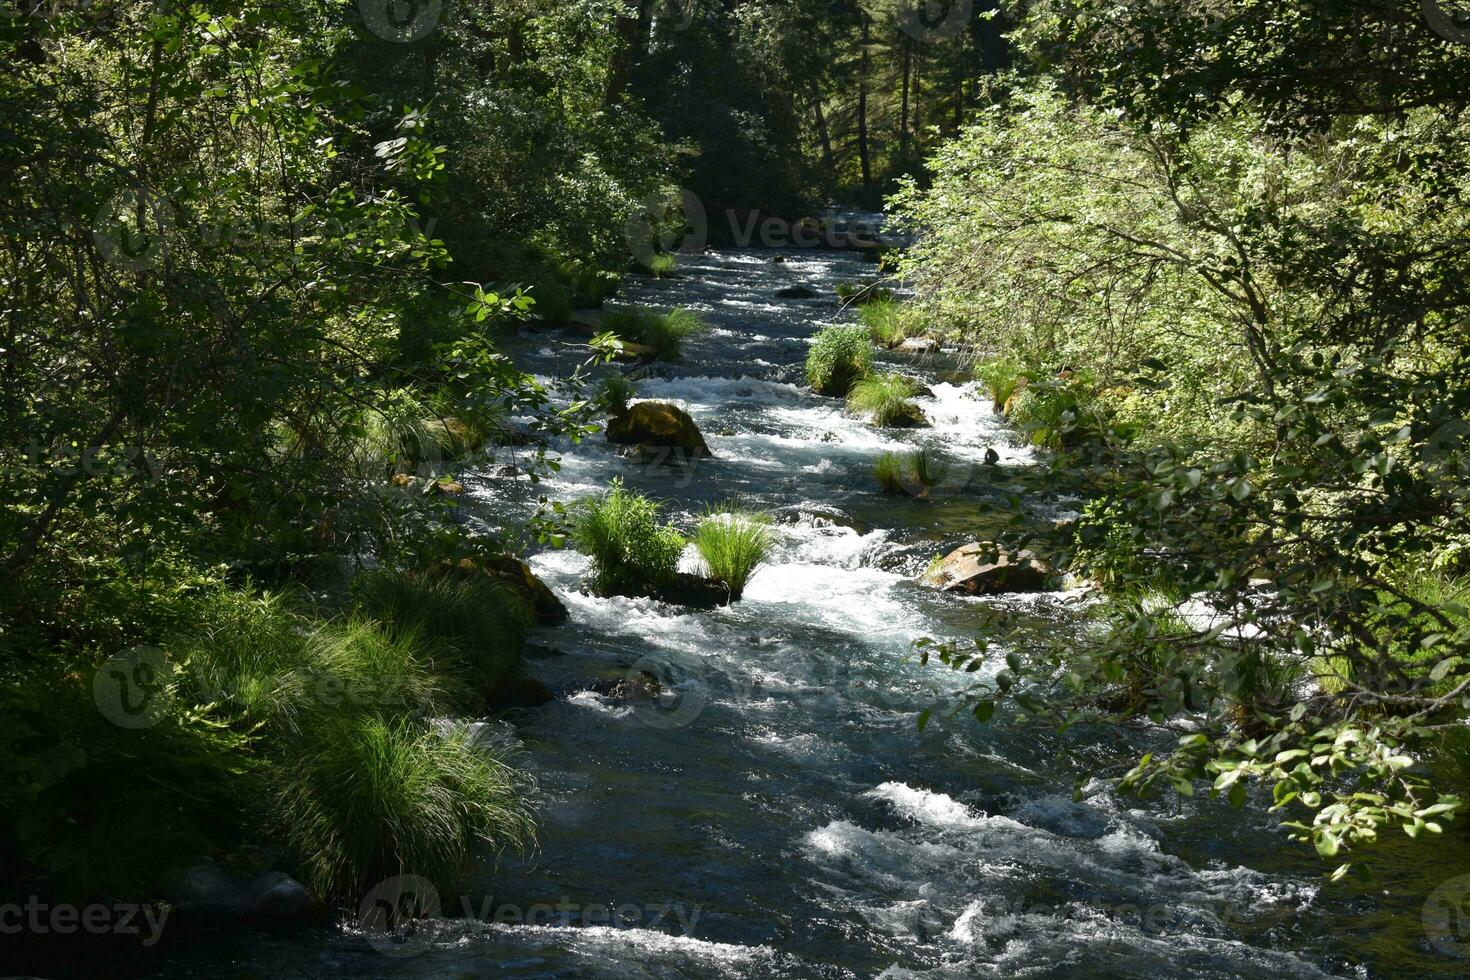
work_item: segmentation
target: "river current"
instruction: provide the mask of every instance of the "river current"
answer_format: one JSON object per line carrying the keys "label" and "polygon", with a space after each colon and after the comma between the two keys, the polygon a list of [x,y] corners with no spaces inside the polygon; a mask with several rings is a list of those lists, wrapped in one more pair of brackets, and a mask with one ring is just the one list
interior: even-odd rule
{"label": "river current", "polygon": [[[822,325],[853,319],[834,297],[838,283],[872,281],[874,268],[854,253],[744,249],[685,256],[676,279],[631,279],[617,303],[696,309],[713,328],[641,380],[639,397],[681,404],[704,430],[715,457],[683,471],[633,464],[600,437],[556,446],[563,468],[548,481],[470,473],[466,518],[490,530],[527,518],[541,494],[568,503],[599,492],[617,477],[665,502],[668,517],[690,531],[707,505],[736,498],[774,515],[777,552],[735,607],[698,613],[644,599],[594,598],[579,590],[588,562],[574,551],[542,551],[531,563],[571,609],[570,623],[535,635],[532,670],[558,697],[497,724],[509,728],[540,788],[540,843],[534,855],[488,863],[472,881],[439,887],[445,917],[397,946],[347,928],[304,936],[233,935],[188,951],[168,972],[175,976],[778,978],[1151,977],[1285,977],[1459,974],[1419,925],[1424,898],[1454,867],[1470,868],[1462,842],[1440,844],[1437,858],[1390,843],[1371,882],[1330,885],[1311,850],[1290,842],[1262,806],[1238,812],[1210,799],[1142,801],[1117,796],[1097,772],[1114,774],[1160,740],[1148,730],[1050,730],[947,714],[961,681],[913,659],[912,640],[968,638],[986,603],[1006,603],[1035,617],[1036,629],[1075,629],[1077,595],[966,599],[923,590],[913,580],[933,558],[985,533],[975,503],[996,494],[997,473],[1034,465],[976,389],[942,354],[883,354],[883,363],[926,379],[934,394],[919,400],[934,428],[901,432],[877,430],[803,388],[801,364]],[[878,454],[928,443],[950,462],[936,500],[883,496],[871,473]],[[578,361],[574,335],[525,333],[512,344],[519,363],[549,380]],[[597,692],[644,671],[661,679],[664,696],[648,704]],[[1025,502],[1039,522],[1068,514],[1078,501],[1040,493]],[[807,285],[815,299],[776,299],[778,289]],[[934,706],[934,720],[920,732],[917,713]]]}

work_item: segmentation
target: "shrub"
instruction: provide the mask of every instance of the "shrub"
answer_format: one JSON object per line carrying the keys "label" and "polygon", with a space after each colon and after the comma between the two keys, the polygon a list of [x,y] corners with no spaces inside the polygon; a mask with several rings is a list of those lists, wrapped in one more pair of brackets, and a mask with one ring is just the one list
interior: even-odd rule
{"label": "shrub", "polygon": [[912,382],[900,375],[886,374],[860,380],[852,388],[846,401],[849,411],[869,415],[874,424],[885,427],[910,426],[922,423],[923,416],[918,407],[908,400],[916,393]]}
{"label": "shrub", "polygon": [[666,314],[659,314],[643,309],[624,309],[608,312],[601,321],[601,329],[614,333],[622,339],[650,347],[656,359],[668,361],[677,360],[681,353],[684,341],[706,326],[698,315],[685,309],[676,309]]}
{"label": "shrub", "polygon": [[1074,447],[1102,430],[1102,422],[1098,403],[1083,387],[1069,382],[1030,383],[1015,396],[1007,418],[1035,445],[1058,450]]}
{"label": "shrub", "polygon": [[806,372],[808,383],[820,394],[844,398],[856,382],[866,376],[871,369],[873,358],[872,344],[865,328],[858,326],[834,326],[825,328],[817,335],[807,359]]}
{"label": "shrub", "polygon": [[329,713],[318,717],[304,733],[288,765],[281,767],[276,796],[284,837],[304,863],[304,881],[321,895],[356,899],[370,885],[392,875],[417,874],[438,882],[450,882],[474,862],[478,847],[523,849],[534,837],[526,778],[507,764],[508,751],[478,738],[467,726],[455,725],[443,730],[404,719],[390,720],[371,713]]}
{"label": "shrub", "polygon": [[429,642],[439,656],[436,667],[485,696],[504,692],[523,670],[522,650],[525,638],[534,625],[533,617],[523,598],[508,586],[485,575],[455,570],[434,576],[387,571],[363,574],[353,584],[353,593],[358,613],[382,619],[393,636],[400,639],[418,638]]}
{"label": "shrub", "polygon": [[875,475],[884,493],[897,495],[905,492],[905,482],[906,462],[901,455],[887,451],[879,457],[875,464]]}
{"label": "shrub", "polygon": [[898,303],[891,299],[873,301],[862,307],[859,316],[873,342],[891,349],[897,347],[907,339],[906,328],[902,321],[901,310]]}
{"label": "shrub", "polygon": [[767,517],[727,507],[709,511],[699,525],[694,538],[694,544],[704,563],[709,577],[724,584],[729,589],[732,600],[740,599],[749,581],[767,558],[774,543]]}
{"label": "shrub", "polygon": [[893,300],[895,295],[891,289],[879,287],[875,284],[862,285],[855,283],[842,283],[837,286],[836,291],[839,298],[845,305],[855,302],[861,305],[872,303],[879,303]]}
{"label": "shrub", "polygon": [[659,506],[643,495],[625,488],[616,480],[607,494],[582,504],[573,524],[572,539],[575,546],[591,557],[593,566],[593,588],[604,594],[642,594],[666,584],[676,575],[686,540],[677,530],[660,522]]}
{"label": "shrub", "polygon": [[1028,381],[1024,370],[1020,364],[1012,360],[1001,358],[984,362],[978,365],[975,370],[976,377],[984,384],[992,399],[996,411],[1002,411],[1023,384]]}
{"label": "shrub", "polygon": [[533,286],[528,292],[534,303],[531,312],[532,319],[547,326],[563,326],[571,322],[574,310],[574,295],[570,288],[558,281],[550,281]]}

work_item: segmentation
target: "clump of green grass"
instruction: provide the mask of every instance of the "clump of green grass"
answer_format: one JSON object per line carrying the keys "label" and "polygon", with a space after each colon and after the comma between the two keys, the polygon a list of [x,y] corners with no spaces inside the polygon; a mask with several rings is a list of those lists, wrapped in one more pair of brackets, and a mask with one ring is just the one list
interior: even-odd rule
{"label": "clump of green grass", "polygon": [[907,339],[907,331],[902,316],[899,304],[893,299],[873,301],[861,307],[859,316],[873,342],[890,349],[898,347]]}
{"label": "clump of green grass", "polygon": [[599,391],[599,400],[609,413],[614,416],[626,415],[631,402],[638,396],[637,384],[620,372],[615,372],[605,378]]}
{"label": "clump of green grass", "polygon": [[603,330],[616,334],[624,340],[649,347],[657,360],[671,361],[679,359],[685,340],[707,327],[703,320],[691,311],[679,308],[662,315],[646,309],[625,309],[610,311],[602,317],[601,326]]}
{"label": "clump of green grass", "polygon": [[671,253],[660,253],[652,256],[646,264],[647,271],[657,278],[670,278],[674,276],[678,266],[677,256]]}
{"label": "clump of green grass", "polygon": [[508,751],[476,737],[467,726],[453,725],[444,730],[404,718],[388,718],[372,712],[333,712],[318,716],[279,774],[276,798],[285,840],[302,857],[305,883],[322,895],[356,899],[374,883],[392,875],[417,874],[434,881],[451,882],[473,862],[479,849],[524,849],[534,838],[527,780],[508,764]]}
{"label": "clump of green grass", "polygon": [[606,495],[581,503],[573,523],[572,540],[576,547],[591,557],[593,569],[592,586],[602,594],[645,594],[669,583],[675,577],[686,542],[679,531],[661,522],[659,505],[641,494],[624,487],[620,481],[615,481]]}
{"label": "clump of green grass", "polygon": [[905,493],[906,460],[902,455],[891,452],[885,452],[876,461],[874,469],[876,478],[884,493],[895,495]]}
{"label": "clump of green grass", "polygon": [[725,585],[733,601],[741,598],[749,581],[768,557],[774,544],[767,517],[727,506],[710,510],[701,522],[694,537],[694,544],[705,565],[708,577]]}
{"label": "clump of green grass", "polygon": [[817,335],[807,359],[806,374],[808,382],[819,394],[838,397],[846,396],[855,383],[867,376],[871,369],[873,360],[873,347],[865,327],[857,326],[833,326],[825,328]]}
{"label": "clump of green grass", "polygon": [[864,304],[883,302],[893,300],[895,295],[891,289],[879,287],[875,284],[865,285],[854,283],[842,283],[837,286],[836,291],[839,298],[845,304],[853,303]]}
{"label": "clump of green grass", "polygon": [[875,475],[884,492],[890,494],[904,493],[918,497],[927,497],[933,489],[941,484],[950,473],[950,464],[937,452],[928,445],[907,454],[885,453],[875,462]]}
{"label": "clump of green grass", "polygon": [[382,620],[394,637],[427,640],[438,655],[437,669],[481,694],[493,697],[504,693],[523,671],[523,643],[535,619],[525,601],[506,584],[484,575],[452,569],[436,575],[412,574],[393,571],[378,571],[359,576],[353,583],[353,595],[359,612]]}
{"label": "clump of green grass", "polygon": [[911,427],[923,424],[924,418],[919,408],[910,401],[916,390],[911,380],[897,374],[885,374],[866,378],[857,382],[848,394],[847,405],[850,412],[868,415],[874,424],[883,427]]}
{"label": "clump of green grass", "polygon": [[554,280],[538,284],[530,288],[528,294],[534,302],[530,312],[532,319],[547,326],[558,327],[570,323],[574,312],[575,302],[572,289],[560,282]]}

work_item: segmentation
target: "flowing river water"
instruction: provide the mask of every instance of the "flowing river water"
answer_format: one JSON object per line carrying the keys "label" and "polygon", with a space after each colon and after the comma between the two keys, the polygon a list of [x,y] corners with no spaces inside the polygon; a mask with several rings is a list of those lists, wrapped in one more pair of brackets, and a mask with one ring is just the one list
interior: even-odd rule
{"label": "flowing river water", "polygon": [[[892,354],[882,360],[930,382],[934,396],[919,400],[935,427],[906,433],[876,430],[802,387],[802,363],[819,327],[851,318],[834,301],[837,283],[871,280],[873,268],[854,253],[746,249],[685,256],[677,279],[632,279],[619,302],[697,309],[713,327],[641,382],[640,397],[684,405],[703,429],[716,457],[684,471],[637,465],[620,457],[601,437],[558,447],[563,467],[549,482],[471,474],[468,518],[491,529],[526,519],[540,494],[568,502],[597,493],[618,477],[664,501],[670,518],[689,531],[706,505],[736,497],[774,514],[778,549],[737,606],[697,613],[643,599],[597,599],[579,591],[588,562],[574,551],[545,551],[531,562],[572,610],[569,624],[537,634],[532,669],[558,696],[507,721],[542,792],[540,845],[533,856],[489,864],[470,882],[438,885],[445,917],[402,946],[374,942],[351,927],[303,937],[238,933],[186,952],[168,971],[175,976],[510,977],[1282,977],[1459,974],[1458,963],[1429,942],[1419,918],[1426,894],[1470,863],[1459,839],[1414,852],[1390,843],[1371,883],[1328,884],[1315,854],[1287,841],[1274,816],[1203,799],[1141,802],[1116,796],[1094,770],[1113,774],[1159,739],[1145,730],[1079,729],[1064,733],[940,712],[922,733],[915,716],[960,686],[945,670],[921,667],[911,656],[913,639],[970,637],[986,604],[1007,603],[1047,630],[1075,629],[1075,595],[969,599],[922,590],[913,580],[932,558],[985,533],[978,509],[1000,471],[1034,462],[942,355]],[[881,495],[871,473],[879,453],[929,443],[947,455],[951,476],[933,501]],[[517,359],[548,379],[578,361],[574,338],[551,333],[518,338]],[[663,680],[659,703],[629,703],[594,683],[646,673]],[[1026,503],[1039,522],[1064,515],[1078,502],[1040,493]],[[814,300],[777,300],[776,291],[799,283],[816,291]]]}

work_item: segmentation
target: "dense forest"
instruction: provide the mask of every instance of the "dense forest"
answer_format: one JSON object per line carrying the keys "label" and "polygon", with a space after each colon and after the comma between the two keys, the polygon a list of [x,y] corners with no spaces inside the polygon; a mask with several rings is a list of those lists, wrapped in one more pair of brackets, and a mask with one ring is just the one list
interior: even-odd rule
{"label": "dense forest", "polygon": [[[570,696],[538,668],[538,652],[659,607],[758,617],[774,602],[753,583],[809,564],[777,512],[820,496],[823,465],[849,466],[859,503],[897,550],[856,567],[959,591],[1067,597],[1048,615],[1005,601],[862,627],[904,634],[881,670],[914,669],[897,739],[1023,737],[1058,749],[1055,773],[1077,801],[1259,821],[1248,850],[1297,849],[1324,895],[1387,877],[1415,915],[1433,886],[1404,868],[1470,874],[1459,815],[1470,766],[1470,15],[1441,0],[963,0],[305,0],[299,3],[15,0],[0,7],[0,375],[0,900],[208,905],[198,869],[284,887],[317,922],[380,927],[364,897],[401,876],[449,884],[536,853],[561,790],[536,773],[550,735],[515,728]],[[760,410],[827,412],[811,443],[831,446],[827,464],[778,461],[756,481],[721,474],[772,422],[707,414],[689,378],[749,382]],[[1425,930],[1389,952],[1320,952],[1313,967],[1396,972],[1382,957],[1461,955],[1425,913]],[[781,302],[812,302],[788,365],[761,345],[712,369],[722,337],[773,343]],[[1013,444],[959,467],[942,419],[952,391],[959,427],[1000,426]],[[706,292],[753,269],[802,281],[725,307]],[[572,689],[618,707],[657,682],[619,662],[615,685]],[[42,971],[72,956],[39,933],[16,964]],[[798,642],[857,658],[831,615]],[[647,481],[672,470],[687,497],[667,508]],[[518,509],[496,509],[491,472],[515,482]],[[586,577],[563,589],[558,555],[584,556]],[[873,962],[915,964],[927,956],[878,943]],[[840,973],[772,966],[771,976],[865,975],[868,960]],[[827,290],[806,287],[845,263],[864,271]],[[847,517],[805,529],[830,536],[862,523]],[[691,801],[691,821],[718,827],[718,811]],[[693,720],[649,726],[674,744]],[[965,917],[916,930],[958,935]],[[953,779],[989,787],[957,760]]]}

